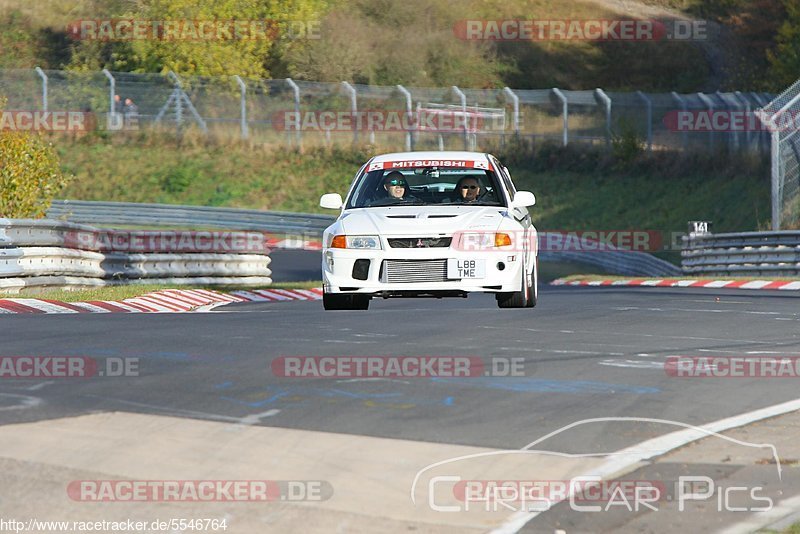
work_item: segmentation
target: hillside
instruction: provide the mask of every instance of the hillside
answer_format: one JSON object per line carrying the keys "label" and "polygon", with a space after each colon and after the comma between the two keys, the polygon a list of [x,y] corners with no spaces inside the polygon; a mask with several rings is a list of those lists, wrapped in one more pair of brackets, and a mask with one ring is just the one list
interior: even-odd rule
{"label": "hillside", "polygon": [[[533,220],[542,229],[642,229],[683,232],[688,220],[712,220],[716,231],[751,230],[765,225],[769,218],[768,164],[763,160],[732,157],[724,160],[700,156],[685,159],[672,154],[643,155],[630,162],[616,162],[597,152],[581,152],[545,145],[534,153],[525,147],[496,153],[508,165],[518,186],[534,191],[538,199]],[[313,149],[304,154],[286,149],[267,149],[237,144],[223,146],[185,145],[179,148],[169,143],[154,142],[138,147],[122,144],[77,142],[58,146],[64,169],[76,175],[75,181],[59,197],[77,199],[172,203],[325,213],[317,204],[319,196],[327,192],[345,193],[357,169],[376,149]]]}
{"label": "hillside", "polygon": [[[266,13],[259,2],[247,3],[247,9],[235,7],[238,3],[182,0],[169,3],[153,0],[135,4],[123,1],[77,0],[62,3],[55,0],[1,0],[0,11],[0,68],[60,68],[125,70],[155,72],[170,69],[187,74],[244,74],[260,77],[292,77],[298,79],[420,86],[451,85],[480,87],[548,88],[664,91],[779,90],[787,81],[770,75],[769,52],[775,49],[778,29],[785,18],[783,0],[477,0],[462,1],[457,9],[447,0],[332,0],[291,0],[275,12],[320,22],[321,39],[280,39],[260,46],[231,43],[117,43],[76,41],[67,36],[66,25],[81,18],[102,19],[117,17],[216,17]],[[455,28],[463,20],[587,20],[631,18],[669,20],[707,19],[708,39],[692,42],[473,41],[458,38]]]}

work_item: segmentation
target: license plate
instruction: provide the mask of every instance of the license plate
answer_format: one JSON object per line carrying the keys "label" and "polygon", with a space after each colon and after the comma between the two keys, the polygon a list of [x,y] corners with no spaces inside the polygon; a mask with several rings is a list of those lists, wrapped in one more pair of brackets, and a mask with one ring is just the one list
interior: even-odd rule
{"label": "license plate", "polygon": [[476,279],[485,277],[485,260],[481,259],[447,259],[447,275],[448,279]]}

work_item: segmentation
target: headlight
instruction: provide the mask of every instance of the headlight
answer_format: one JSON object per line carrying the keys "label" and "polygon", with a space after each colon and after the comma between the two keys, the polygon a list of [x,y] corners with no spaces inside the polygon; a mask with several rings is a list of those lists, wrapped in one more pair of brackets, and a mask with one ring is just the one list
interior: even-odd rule
{"label": "headlight", "polygon": [[382,248],[378,236],[354,236],[338,235],[333,237],[330,246],[332,248],[352,249],[371,250],[377,250]]}

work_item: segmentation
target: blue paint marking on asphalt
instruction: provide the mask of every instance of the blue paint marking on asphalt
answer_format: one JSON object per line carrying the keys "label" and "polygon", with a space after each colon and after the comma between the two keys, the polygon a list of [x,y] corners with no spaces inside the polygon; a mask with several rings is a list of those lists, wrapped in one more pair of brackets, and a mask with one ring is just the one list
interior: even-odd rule
{"label": "blue paint marking on asphalt", "polygon": [[581,394],[604,393],[625,393],[646,394],[661,393],[659,388],[589,381],[538,379],[523,377],[477,377],[475,378],[432,378],[431,380],[436,383],[520,392],[540,392]]}
{"label": "blue paint marking on asphalt", "polygon": [[144,352],[132,349],[128,349],[120,350],[116,349],[94,348],[88,348],[84,349],[71,349],[59,351],[59,356],[69,356],[73,355],[78,356],[113,357],[135,357],[144,359],[147,358],[181,362],[199,362],[220,363],[236,361],[236,357],[232,355],[203,355],[184,352],[164,351]]}
{"label": "blue paint marking on asphalt", "polygon": [[[440,401],[428,402],[422,402],[403,393],[370,393],[352,392],[340,389],[326,389],[303,387],[283,387],[275,390],[266,389],[263,393],[271,393],[270,397],[255,401],[249,401],[227,396],[220,396],[221,399],[254,408],[258,408],[275,402],[284,397],[295,395],[300,396],[331,398],[343,398],[351,400],[366,400],[379,403],[409,404],[429,404],[449,406],[453,406],[455,397],[449,396]],[[224,382],[225,390],[234,384],[232,382]]]}

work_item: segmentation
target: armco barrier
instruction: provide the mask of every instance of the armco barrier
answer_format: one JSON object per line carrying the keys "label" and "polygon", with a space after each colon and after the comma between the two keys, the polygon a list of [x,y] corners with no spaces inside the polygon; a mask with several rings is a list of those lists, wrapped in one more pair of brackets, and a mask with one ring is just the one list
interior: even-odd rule
{"label": "armco barrier", "polygon": [[539,258],[540,262],[563,262],[580,264],[597,268],[608,274],[628,276],[672,276],[680,274],[681,270],[673,264],[644,252],[632,251],[604,251],[590,252],[560,251],[558,252],[539,252]]}
{"label": "armco barrier", "polygon": [[66,200],[58,200],[53,202],[47,213],[48,218],[95,225],[131,225],[169,227],[224,228],[240,230],[253,230],[288,235],[312,236],[319,237],[324,229],[334,221],[334,217],[323,215],[198,206]]}
{"label": "armco barrier", "polygon": [[264,234],[253,232],[186,232],[102,230],[89,226],[51,220],[0,219],[0,290],[13,291],[28,287],[98,286],[137,283],[151,283],[258,286],[271,284],[270,260]]}
{"label": "armco barrier", "polygon": [[689,234],[683,238],[682,259],[682,269],[685,274],[694,275],[706,274],[740,276],[800,276],[800,232],[795,231],[724,233],[720,234],[702,233]]}

